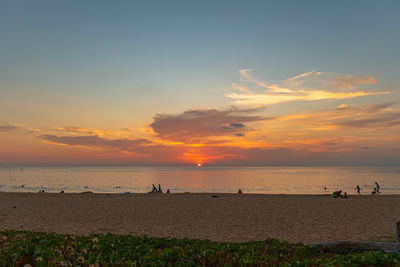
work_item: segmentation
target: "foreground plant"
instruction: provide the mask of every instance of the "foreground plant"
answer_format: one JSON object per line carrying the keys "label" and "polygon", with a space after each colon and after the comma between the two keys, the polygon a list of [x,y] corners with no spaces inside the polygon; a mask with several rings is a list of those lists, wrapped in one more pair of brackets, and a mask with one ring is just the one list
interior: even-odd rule
{"label": "foreground plant", "polygon": [[302,244],[295,244],[269,239],[264,241],[239,243],[213,242],[206,240],[135,237],[108,234],[104,235],[76,236],[68,235],[13,231],[0,232],[0,266],[7,266],[155,266],[347,266],[351,265],[372,266],[378,265],[393,266],[400,266],[400,254],[389,254],[374,252],[361,252],[353,251],[337,252],[324,250],[317,248],[311,248]]}

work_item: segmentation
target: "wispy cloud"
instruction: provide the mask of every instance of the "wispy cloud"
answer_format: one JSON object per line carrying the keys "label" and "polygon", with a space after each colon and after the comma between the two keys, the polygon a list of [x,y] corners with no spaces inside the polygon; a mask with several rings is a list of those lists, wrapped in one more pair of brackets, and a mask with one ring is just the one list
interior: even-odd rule
{"label": "wispy cloud", "polygon": [[[48,143],[68,146],[82,148],[87,153],[92,150],[96,150],[96,154],[92,154],[92,156],[101,158],[105,155],[110,158],[123,159],[123,162],[130,162],[140,164],[151,164],[182,163],[180,159],[184,158],[184,154],[187,149],[181,145],[173,145],[154,142],[150,140],[141,138],[135,139],[122,138],[116,139],[111,139],[94,135],[76,136],[62,136],[52,135],[42,135],[38,137],[44,142]],[[193,162],[189,158],[184,161]]]}
{"label": "wispy cloud", "polygon": [[87,133],[93,135],[103,136],[108,134],[108,135],[112,134],[112,131],[110,130],[103,130],[84,128],[72,126],[64,126],[62,127],[58,127],[57,130],[59,131],[72,133],[76,133],[80,134],[83,133]]}
{"label": "wispy cloud", "polygon": [[76,146],[101,147],[108,147],[120,149],[127,151],[134,151],[137,147],[142,145],[152,143],[148,140],[144,139],[106,139],[95,135],[83,136],[68,136],[46,135],[42,135],[38,138],[52,143],[69,145]]}
{"label": "wispy cloud", "polygon": [[20,127],[21,127],[20,125],[16,125],[12,124],[14,125],[0,125],[0,133],[9,132],[13,131],[19,128]]}
{"label": "wispy cloud", "polygon": [[35,128],[30,128],[25,126],[21,124],[10,124],[8,125],[0,125],[0,133],[11,133],[15,134],[17,133],[28,134],[32,134],[37,133],[41,131],[41,129]]}
{"label": "wispy cloud", "polygon": [[305,126],[321,127],[322,128],[329,129],[329,127],[363,128],[368,128],[372,129],[381,128],[390,128],[400,126],[400,109],[394,107],[395,103],[384,103],[382,104],[373,104],[356,106],[354,105],[340,105],[332,109],[321,111],[287,116],[280,118],[283,120],[289,120],[293,123],[299,123]]}
{"label": "wispy cloud", "polygon": [[343,99],[374,95],[388,94],[389,92],[385,91],[373,90],[366,88],[362,90],[358,89],[358,85],[367,85],[376,84],[377,80],[374,76],[358,77],[337,74],[312,71],[300,74],[278,82],[273,83],[257,80],[251,74],[251,69],[240,70],[242,84],[233,84],[232,89],[236,92],[229,92],[226,96],[233,99],[234,104],[251,105],[266,105],[277,104],[286,102],[301,101],[311,101],[331,99]]}
{"label": "wispy cloud", "polygon": [[377,82],[377,80],[375,76],[355,77],[351,75],[347,75],[345,76],[337,79],[338,85],[345,88],[350,89],[355,89],[357,85],[367,85],[376,84]]}
{"label": "wispy cloud", "polygon": [[42,131],[41,129],[35,128],[26,128],[25,133],[28,134],[38,133]]}

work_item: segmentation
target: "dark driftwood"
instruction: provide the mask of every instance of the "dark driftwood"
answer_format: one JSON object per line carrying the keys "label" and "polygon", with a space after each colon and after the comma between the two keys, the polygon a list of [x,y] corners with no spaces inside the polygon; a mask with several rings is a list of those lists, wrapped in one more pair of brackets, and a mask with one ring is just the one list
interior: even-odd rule
{"label": "dark driftwood", "polygon": [[400,244],[398,243],[375,242],[365,241],[354,242],[352,241],[340,241],[336,242],[322,243],[312,244],[308,245],[311,247],[321,247],[325,249],[336,249],[343,250],[347,249],[360,250],[374,251],[391,252],[400,252]]}

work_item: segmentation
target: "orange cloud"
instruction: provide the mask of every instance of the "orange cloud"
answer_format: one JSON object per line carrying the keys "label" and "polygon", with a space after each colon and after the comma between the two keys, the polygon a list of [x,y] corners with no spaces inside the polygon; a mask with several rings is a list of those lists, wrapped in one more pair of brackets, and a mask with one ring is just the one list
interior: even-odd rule
{"label": "orange cloud", "polygon": [[375,76],[374,76],[354,77],[350,75],[340,78],[337,79],[338,85],[339,87],[343,87],[349,89],[353,89],[357,86],[355,85],[367,85],[376,84],[377,82],[377,80]]}

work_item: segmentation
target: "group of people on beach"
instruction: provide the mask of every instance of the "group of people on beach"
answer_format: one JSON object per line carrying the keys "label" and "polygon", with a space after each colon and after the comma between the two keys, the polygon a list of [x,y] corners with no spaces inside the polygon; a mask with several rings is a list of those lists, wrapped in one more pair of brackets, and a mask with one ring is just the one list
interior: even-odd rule
{"label": "group of people on beach", "polygon": [[[371,193],[372,195],[379,194],[380,194],[380,185],[376,182],[375,181],[375,186],[372,192]],[[361,189],[359,185],[357,185],[356,188],[358,194],[361,195]]]}
{"label": "group of people on beach", "polygon": [[[148,193],[163,193],[160,183],[158,186],[158,190],[157,188],[153,183],[152,185],[152,190]],[[166,193],[170,193],[170,191],[171,190],[167,189]]]}
{"label": "group of people on beach", "polygon": [[[342,190],[338,190],[338,191],[333,192],[333,197],[336,198],[348,198],[348,196],[346,192],[342,195]],[[373,195],[380,194],[380,185],[376,182],[375,181],[375,186],[372,192],[370,193]],[[361,188],[358,184],[355,189],[360,196],[361,194]],[[326,191],[326,186],[325,189]]]}
{"label": "group of people on beach", "polygon": [[[160,184],[159,183],[158,188],[154,185],[156,184],[152,184],[152,190],[148,193],[163,193],[162,189]],[[240,187],[237,193],[239,194],[243,194],[243,192],[241,188]],[[166,193],[168,193],[166,194],[170,193],[170,189],[167,189]]]}

